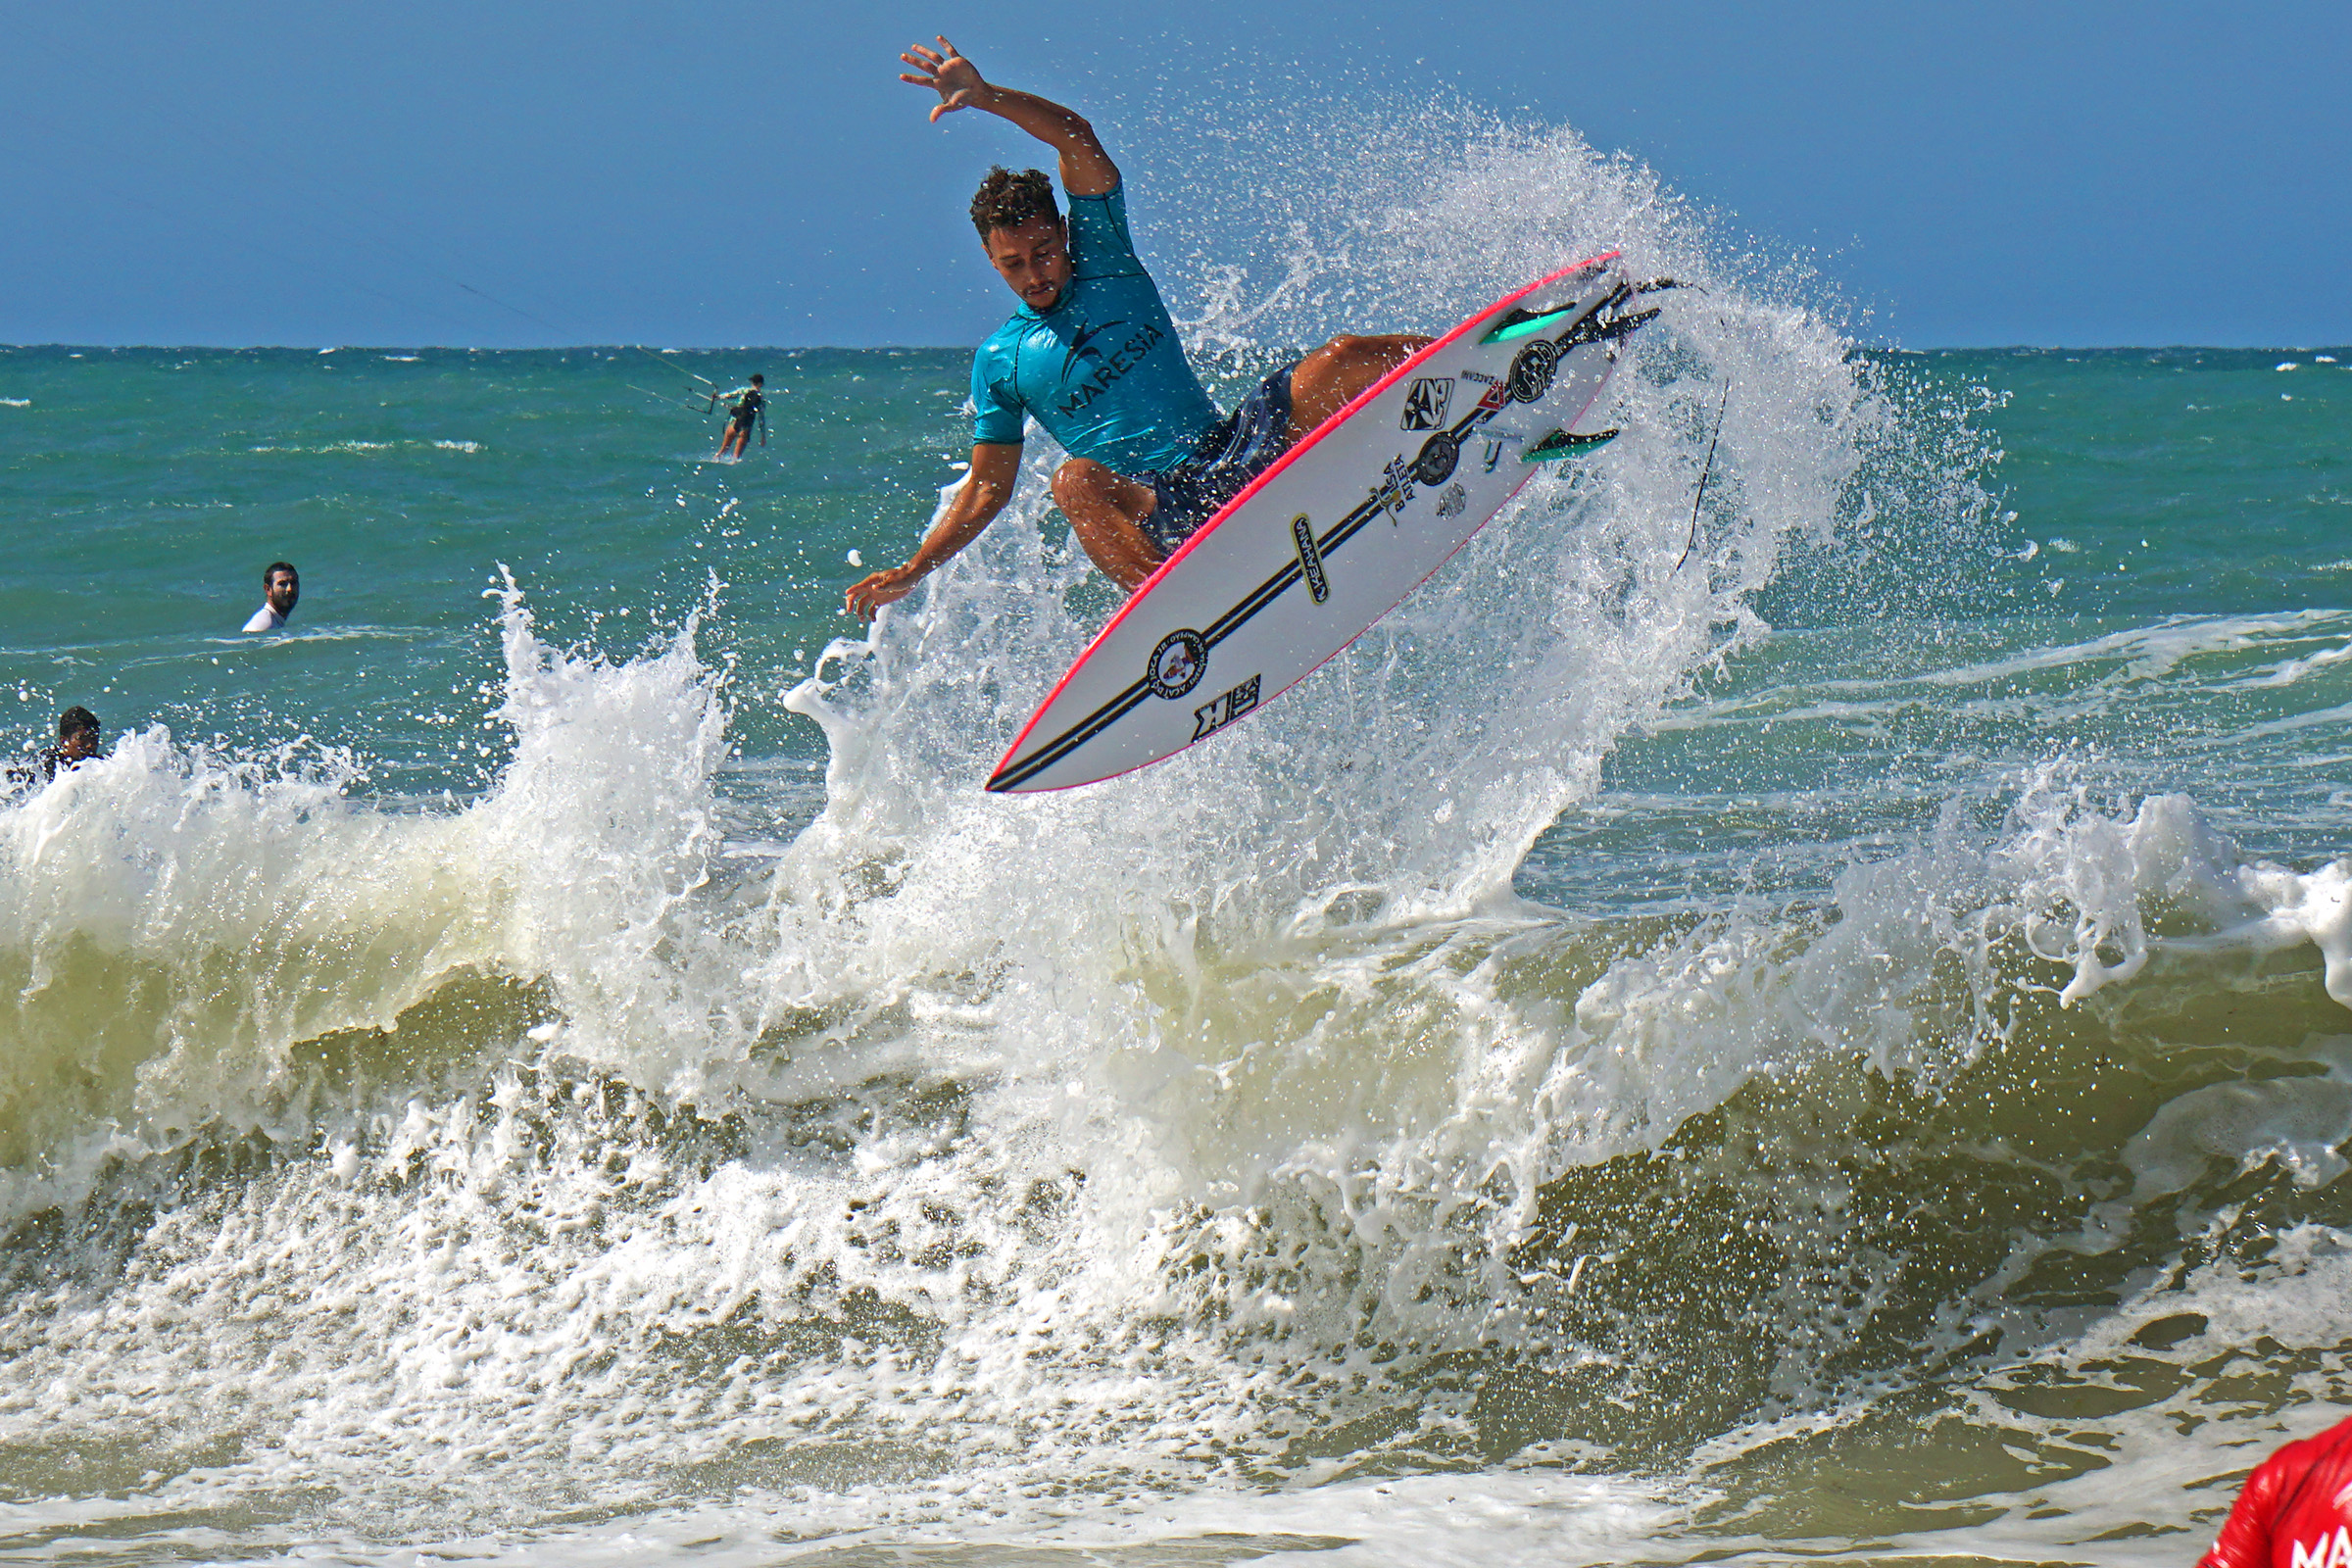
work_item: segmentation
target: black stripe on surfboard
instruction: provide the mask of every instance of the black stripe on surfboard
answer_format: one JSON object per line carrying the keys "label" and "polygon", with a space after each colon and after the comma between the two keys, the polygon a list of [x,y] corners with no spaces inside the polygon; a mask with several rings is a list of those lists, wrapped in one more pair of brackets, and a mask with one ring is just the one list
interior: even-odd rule
{"label": "black stripe on surfboard", "polygon": [[[983,787],[990,792],[1008,792],[1066,758],[1139,706],[1151,689],[1148,676],[1130,684],[1082,720],[1018,764],[994,774]],[[1598,323],[1599,312],[1625,302],[1635,290],[1623,284],[1599,297],[1568,326],[1553,345],[1561,351],[1591,343],[1623,338],[1659,314],[1655,309]],[[1221,615],[1200,633],[1205,648],[1212,650],[1302,579],[1302,568],[1295,558]],[[1373,492],[1317,540],[1318,550],[1326,559],[1388,510],[1388,497],[1398,487],[1393,480]],[[1502,411],[1499,405],[1495,409],[1474,408],[1447,432],[1458,441]]]}
{"label": "black stripe on surfboard", "polygon": [[1148,692],[1149,682],[1139,680],[1124,690],[1079,725],[1066,732],[1054,742],[1015,766],[1002,770],[988,780],[983,788],[991,792],[1005,792],[1013,789],[1058,761],[1138,706]]}
{"label": "black stripe on surfboard", "polygon": [[[1059,761],[1139,706],[1149,691],[1149,678],[1137,680],[1055,740],[1015,766],[994,775],[984,788],[1001,793],[1025,782]],[[1237,603],[1200,634],[1205,648],[1212,650],[1302,579],[1302,567],[1294,560]],[[1386,510],[1384,490],[1367,498],[1316,541],[1319,553],[1327,558]]]}
{"label": "black stripe on surfboard", "polygon": [[[1063,760],[1140,705],[1149,690],[1149,677],[1132,683],[1084,719],[1015,766],[993,775],[984,788],[995,793],[1011,790]],[[1204,647],[1211,650],[1242,627],[1302,578],[1302,569],[1295,558],[1226,612],[1201,632]],[[1327,559],[1388,509],[1387,498],[1396,487],[1393,482],[1374,491],[1317,540],[1318,551]],[[1458,440],[1501,411],[1497,409],[1473,409],[1448,433]]]}
{"label": "black stripe on surfboard", "polygon": [[[1139,706],[1149,691],[1149,677],[1137,680],[1078,723],[1015,766],[997,773],[984,788],[1000,793],[1025,782],[1062,760]],[[1238,602],[1201,633],[1204,649],[1212,650],[1301,580],[1302,570],[1295,559]],[[1331,539],[1342,539],[1346,520],[1331,531]],[[1318,548],[1328,555],[1333,545],[1318,540]],[[1371,502],[1357,508],[1358,513],[1372,511]]]}
{"label": "black stripe on surfboard", "polygon": [[[984,787],[1000,793],[1025,782],[1062,760],[1139,706],[1149,692],[1149,677],[1131,684],[1070,729],[1015,766],[997,773]],[[1301,568],[1293,561],[1238,603],[1201,634],[1205,649],[1212,649],[1301,579]]]}
{"label": "black stripe on surfboard", "polygon": [[[1131,684],[1078,723],[1015,766],[993,775],[984,788],[1000,793],[1025,782],[1059,761],[1139,706],[1150,688],[1148,676]],[[1212,650],[1302,579],[1303,569],[1295,558],[1201,631],[1204,648]],[[1316,540],[1318,553],[1327,559],[1376,517],[1386,514],[1387,487],[1371,494]],[[1466,416],[1454,433],[1459,435],[1499,411],[1489,410]]]}

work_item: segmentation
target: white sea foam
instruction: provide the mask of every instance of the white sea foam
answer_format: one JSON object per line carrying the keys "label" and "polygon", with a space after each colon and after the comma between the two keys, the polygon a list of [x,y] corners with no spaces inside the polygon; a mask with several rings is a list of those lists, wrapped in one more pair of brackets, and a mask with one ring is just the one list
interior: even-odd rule
{"label": "white sea foam", "polygon": [[251,446],[247,450],[256,453],[329,455],[369,453],[399,450],[441,450],[477,453],[483,449],[481,443],[450,439],[382,441],[353,439],[311,446],[267,443]]}
{"label": "white sea foam", "polygon": [[2322,671],[2352,659],[2352,643],[2325,649],[2309,656],[2283,661],[2273,670],[2248,684],[2267,687],[2289,686],[2311,674]]}
{"label": "white sea foam", "polygon": [[[12,1213],[55,1196],[107,1152],[163,1151],[207,1126],[267,1128],[287,1111],[289,1053],[301,1040],[388,1024],[454,973],[480,968],[525,975],[566,975],[585,988],[569,1038],[584,1051],[638,1028],[661,1038],[646,986],[665,986],[620,956],[629,944],[660,944],[659,911],[696,883],[708,821],[701,795],[724,720],[690,647],[619,668],[554,657],[529,638],[526,612],[509,613],[509,697],[499,715],[515,733],[514,760],[499,793],[458,817],[388,816],[344,804],[356,764],[346,758],[236,760],[177,745],[162,727],[123,737],[103,760],[77,766],[0,816],[0,874],[12,890],[0,949],[17,977],[10,1033],[21,1045],[85,1063],[56,1095],[47,1068],[24,1063],[0,1110]],[[127,963],[153,1004],[109,1005],[120,963]],[[588,783],[613,755],[630,787],[619,795]],[[27,1176],[58,1159],[79,1174]],[[141,846],[130,858],[98,852],[110,842]],[[201,975],[235,974],[226,994]]]}
{"label": "white sea foam", "polygon": [[[1264,1404],[1311,1349],[1367,1332],[1444,1354],[1541,1339],[1539,1321],[1628,1267],[1602,1244],[1531,1270],[1510,1249],[1549,1224],[1538,1196],[1564,1175],[1649,1153],[1754,1084],[1852,1060],[1904,1082],[1942,1083],[2011,1037],[2020,995],[2104,996],[2164,953],[2193,964],[2317,940],[2343,953],[2342,868],[2298,873],[2245,858],[2178,798],[2106,812],[2059,773],[2028,779],[2001,833],[1973,838],[1954,812],[1931,842],[1838,878],[1834,918],[1745,909],[1610,955],[1535,910],[1381,918],[1363,881],[1282,906],[1236,887],[1156,910],[1128,884],[1170,881],[1106,816],[984,817],[942,789],[894,804],[874,754],[906,742],[820,708],[839,737],[826,817],[743,884],[718,883],[708,782],[723,748],[722,685],[682,637],[628,663],[548,650],[511,594],[503,614],[514,760],[495,793],[446,816],[389,816],[346,805],[336,760],[237,762],[141,734],[1,815],[12,913],[0,949],[31,961],[9,988],[18,1064],[5,1118],[17,1212],[93,1190],[106,1165],[249,1132],[285,1152],[253,1200],[196,1190],[145,1233],[140,1274],[80,1309],[15,1298],[0,1444],[67,1426],[91,1440],[235,1430],[243,1458],[140,1489],[115,1515],[152,1518],[253,1489],[327,1486],[362,1531],[418,1517],[417,1486],[483,1466],[513,1479],[510,1498],[467,1506],[475,1530],[561,1505],[564,1475],[590,1465],[610,1505],[658,1498],[646,1467],[780,1455],[741,1501],[649,1522],[655,1540],[730,1538],[781,1507],[839,1530],[1006,1529],[1025,1541],[1177,1541],[1206,1528],[1298,1529],[1325,1502],[1328,1534],[1369,1541],[1474,1516],[1499,1543],[1690,1529],[1680,1505],[1642,1487],[1509,1477],[1316,1488],[1297,1507],[1221,1497],[1189,1452],[1201,1429],[1268,1456]],[[2151,1121],[2124,1156],[2151,1192],[2175,1190],[2206,1156],[2325,1175],[2336,1110],[2314,1100],[2195,1092]],[[1036,1491],[1108,1472],[1190,1500],[1083,1502],[1059,1525],[1037,1511]],[[266,1321],[270,1358],[188,1372],[186,1336]],[[1318,1423],[1396,1406],[1370,1361],[1337,1376]],[[879,1489],[834,1480],[842,1446],[897,1451]],[[683,1102],[752,1119],[753,1143],[674,1114]],[[1062,826],[1054,879],[1017,846]],[[906,850],[946,815],[959,840]],[[1768,1424],[1707,1462],[1735,1468]]]}
{"label": "white sea foam", "polygon": [[[2155,692],[2278,690],[2331,671],[2349,656],[2339,642],[2352,618],[2339,611],[2307,611],[2276,615],[2182,617],[2107,632],[2082,641],[2022,647],[1988,660],[1949,662],[1945,650],[1930,642],[1872,675],[1799,681],[1680,707],[1656,728],[1751,727],[1818,720],[1856,726],[1918,709],[1991,715],[2030,714],[2043,727],[2080,723],[2090,717],[2135,713],[2146,721]],[[2231,731],[2232,744],[2272,730],[2265,719]],[[2305,712],[2278,721],[2291,727],[2328,721],[2328,714]],[[1814,639],[1843,635],[1836,630],[1803,634]]]}

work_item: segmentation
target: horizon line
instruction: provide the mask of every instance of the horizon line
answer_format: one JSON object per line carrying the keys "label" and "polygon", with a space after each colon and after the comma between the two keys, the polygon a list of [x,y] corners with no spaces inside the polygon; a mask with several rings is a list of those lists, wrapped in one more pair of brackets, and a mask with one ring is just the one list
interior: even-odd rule
{"label": "horizon line", "polygon": [[[480,354],[586,352],[601,350],[633,350],[654,355],[771,354],[789,356],[815,353],[971,353],[971,345],[910,343],[697,346],[671,345],[656,349],[646,344],[614,341],[487,347],[449,344],[345,343],[94,343],[57,341],[34,343],[0,343],[0,353],[61,351],[79,354],[127,352],[303,353],[318,357],[346,353],[415,353]],[[2187,352],[2314,353],[2352,349],[2352,341],[2294,344],[2267,343],[2038,343],[2023,342],[1952,343],[1911,347],[1896,343],[1856,340],[1853,346],[1866,352],[1905,354],[2062,352],[2139,353]]]}

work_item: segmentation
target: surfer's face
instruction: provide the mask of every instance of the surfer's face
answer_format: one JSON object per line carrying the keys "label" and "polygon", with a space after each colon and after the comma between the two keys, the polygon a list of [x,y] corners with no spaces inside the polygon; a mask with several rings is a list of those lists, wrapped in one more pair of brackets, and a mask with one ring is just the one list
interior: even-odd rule
{"label": "surfer's face", "polygon": [[280,570],[271,574],[266,586],[266,598],[270,605],[281,614],[288,612],[294,608],[299,596],[298,580],[293,573]]}
{"label": "surfer's face", "polygon": [[1056,219],[1040,215],[1017,227],[992,229],[984,240],[989,260],[1006,283],[1031,309],[1043,313],[1056,305],[1069,279],[1071,270],[1066,229]]}

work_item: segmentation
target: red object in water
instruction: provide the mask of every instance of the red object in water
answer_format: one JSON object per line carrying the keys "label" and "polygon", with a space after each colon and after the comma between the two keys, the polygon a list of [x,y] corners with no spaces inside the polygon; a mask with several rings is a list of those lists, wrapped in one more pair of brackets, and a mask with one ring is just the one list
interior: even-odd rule
{"label": "red object in water", "polygon": [[2215,1544],[2200,1561],[2198,1568],[2352,1568],[2352,1419],[2348,1419],[2312,1438],[2288,1444],[2272,1454],[2251,1474]]}

